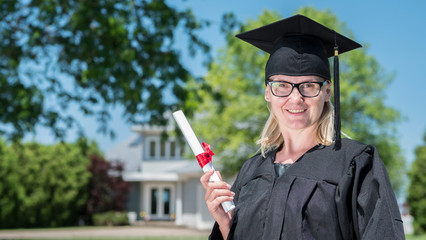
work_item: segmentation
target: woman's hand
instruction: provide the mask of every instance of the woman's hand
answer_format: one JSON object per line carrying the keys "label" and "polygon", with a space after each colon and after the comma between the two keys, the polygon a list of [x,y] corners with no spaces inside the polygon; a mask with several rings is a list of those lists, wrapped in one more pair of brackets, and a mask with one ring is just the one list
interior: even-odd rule
{"label": "woman's hand", "polygon": [[205,198],[206,204],[210,213],[219,225],[223,238],[226,239],[229,233],[231,218],[232,220],[233,211],[226,213],[221,205],[222,202],[228,201],[232,201],[234,197],[235,193],[230,191],[231,186],[222,180],[220,172],[216,172],[219,177],[221,181],[215,182],[210,182],[209,180],[210,176],[214,173],[214,170],[210,170],[203,174],[203,176],[199,179],[206,191]]}

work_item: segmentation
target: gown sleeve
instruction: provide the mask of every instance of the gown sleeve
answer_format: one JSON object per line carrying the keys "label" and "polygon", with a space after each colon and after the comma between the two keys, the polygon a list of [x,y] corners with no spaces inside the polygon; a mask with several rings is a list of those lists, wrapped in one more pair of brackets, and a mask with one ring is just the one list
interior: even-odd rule
{"label": "gown sleeve", "polygon": [[221,234],[218,223],[216,222],[215,222],[210,235],[208,239],[211,240],[223,240],[222,234]]}
{"label": "gown sleeve", "polygon": [[370,147],[352,160],[351,164],[353,176],[352,200],[352,209],[353,229],[357,239],[405,239],[401,217],[394,192],[390,183],[389,177],[385,167],[382,161],[379,157],[377,151],[374,147]]}

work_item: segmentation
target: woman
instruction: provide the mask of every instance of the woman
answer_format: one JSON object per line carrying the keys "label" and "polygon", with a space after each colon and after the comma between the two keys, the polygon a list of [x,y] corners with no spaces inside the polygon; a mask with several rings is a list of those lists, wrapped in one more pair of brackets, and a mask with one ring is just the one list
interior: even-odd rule
{"label": "woman", "polygon": [[[359,44],[301,15],[297,15],[238,35],[242,39],[271,54],[265,68],[265,96],[270,112],[270,116],[265,126],[260,141],[261,153],[248,160],[241,169],[232,187],[224,182],[209,182],[212,171],[205,173],[200,179],[206,191],[205,199],[209,210],[216,221],[209,239],[393,239],[404,239],[402,223],[395,197],[385,168],[374,147],[346,139],[340,139],[340,132],[337,53],[335,51],[345,52],[360,47]],[[330,72],[328,58],[335,54],[335,76],[334,80],[336,109],[334,117],[330,101],[331,93]],[[226,214],[221,205],[222,201],[235,201],[236,209]]]}

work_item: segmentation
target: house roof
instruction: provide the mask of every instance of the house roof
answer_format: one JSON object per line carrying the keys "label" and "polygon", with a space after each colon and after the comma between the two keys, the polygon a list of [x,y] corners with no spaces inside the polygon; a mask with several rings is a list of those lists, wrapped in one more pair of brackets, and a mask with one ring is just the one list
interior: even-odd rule
{"label": "house roof", "polygon": [[104,152],[105,158],[109,161],[119,161],[124,163],[125,171],[133,170],[137,171],[139,167],[139,163],[142,158],[142,136],[138,134],[134,134],[124,141],[113,147]]}

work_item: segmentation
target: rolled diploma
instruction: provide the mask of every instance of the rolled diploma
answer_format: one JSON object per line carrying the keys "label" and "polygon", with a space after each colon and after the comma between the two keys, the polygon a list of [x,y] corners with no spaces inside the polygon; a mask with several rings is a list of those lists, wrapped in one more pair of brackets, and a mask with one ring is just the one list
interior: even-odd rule
{"label": "rolled diploma", "polygon": [[[199,155],[205,151],[199,142],[188,121],[184,114],[181,110],[180,110],[173,113],[173,116],[175,119],[185,138],[193,152],[195,156]],[[229,212],[231,210],[235,208],[235,206],[233,202],[232,201],[222,202],[222,206],[225,211],[225,212]],[[203,172],[206,172],[210,170],[214,170],[213,166],[211,162],[209,162],[202,168]],[[220,181],[220,179],[216,173],[215,171],[211,177],[210,177],[209,181],[215,182],[216,181]]]}

